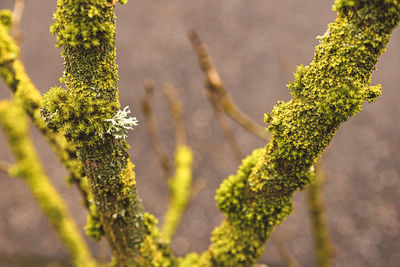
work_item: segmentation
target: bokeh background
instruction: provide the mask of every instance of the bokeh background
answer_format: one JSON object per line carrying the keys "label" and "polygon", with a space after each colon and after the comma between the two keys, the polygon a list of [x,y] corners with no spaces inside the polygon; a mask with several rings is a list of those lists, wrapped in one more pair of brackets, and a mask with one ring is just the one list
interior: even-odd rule
{"label": "bokeh background", "polygon": [[[128,137],[132,159],[136,163],[137,183],[146,210],[156,215],[161,221],[166,208],[167,193],[161,169],[156,159],[146,133],[140,108],[140,102],[144,96],[143,83],[150,78],[156,83],[155,112],[162,140],[172,158],[174,146],[173,122],[161,89],[167,81],[178,89],[184,105],[189,144],[195,152],[194,178],[206,180],[206,187],[196,197],[186,213],[172,246],[178,256],[193,251],[201,252],[207,248],[211,231],[223,219],[214,202],[215,191],[225,177],[236,172],[237,165],[214,117],[211,107],[204,97],[203,76],[187,36],[188,29],[195,29],[208,47],[210,54],[226,85],[239,107],[261,124],[264,113],[269,112],[278,100],[287,100],[291,97],[285,85],[291,80],[296,65],[309,63],[313,57],[313,51],[318,42],[315,37],[324,34],[328,24],[334,20],[335,14],[331,9],[334,0],[256,0],[250,1],[228,0],[173,0],[167,1],[145,0],[130,0],[127,6],[117,5],[117,50],[120,80],[119,85],[122,106],[129,105],[141,124]],[[342,125],[325,155],[324,168],[328,177],[324,189],[326,209],[335,250],[335,266],[373,266],[400,267],[400,122],[400,29],[396,29],[373,77],[373,83],[382,83],[383,96],[373,104],[365,104],[362,112]],[[68,259],[67,253],[22,181],[0,174],[0,266],[57,266]],[[58,79],[62,74],[63,67],[59,52],[55,47],[55,38],[48,31],[57,1],[39,0],[27,0],[21,26],[24,35],[21,57],[32,80],[42,93],[59,84]],[[276,231],[301,266],[314,266],[309,220],[303,193],[299,192],[295,196],[295,212]],[[86,219],[86,210],[82,208],[77,190],[64,186],[66,173],[38,132],[32,129],[35,142],[48,174],[67,201],[72,213],[83,229]],[[232,128],[245,154],[264,144],[232,122]],[[269,242],[260,262],[272,267],[285,266],[273,242]],[[4,136],[0,132],[0,160],[13,161]],[[95,254],[105,257],[107,247],[106,243],[95,244],[88,239]],[[0,98],[9,98],[11,94],[5,84],[0,81]],[[0,8],[13,8],[13,0],[0,0]]]}

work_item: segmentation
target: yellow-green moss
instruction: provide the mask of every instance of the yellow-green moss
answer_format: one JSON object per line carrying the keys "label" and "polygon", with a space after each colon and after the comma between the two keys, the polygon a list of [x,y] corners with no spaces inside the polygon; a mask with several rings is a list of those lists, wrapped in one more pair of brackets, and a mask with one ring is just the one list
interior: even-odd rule
{"label": "yellow-green moss", "polygon": [[96,266],[91,256],[88,248],[75,223],[69,214],[66,204],[49,180],[44,172],[40,161],[33,146],[33,144],[28,135],[29,130],[24,112],[18,105],[4,101],[0,103],[0,123],[7,138],[17,163],[10,171],[10,175],[22,178],[29,188],[44,213],[56,231],[73,260],[75,266],[79,266],[83,267],[90,266]]}
{"label": "yellow-green moss", "polygon": [[0,65],[6,64],[11,61],[17,58],[19,53],[19,49],[18,47],[13,41],[11,37],[8,33],[11,24],[12,12],[9,10],[1,10],[0,13]]}
{"label": "yellow-green moss", "polygon": [[266,115],[266,122],[273,137],[262,155],[256,150],[252,156],[244,161],[237,174],[228,178],[221,186],[217,194],[218,208],[226,214],[227,220],[213,232],[212,244],[207,252],[202,255],[195,266],[244,267],[254,264],[262,252],[263,246],[276,224],[281,223],[290,213],[292,209],[291,197],[297,188],[302,188],[312,180],[312,166],[319,155],[331,140],[340,124],[361,110],[362,102],[372,101],[380,95],[380,86],[370,86],[371,75],[380,56],[384,51],[392,31],[398,24],[400,17],[400,3],[396,0],[368,0],[350,1],[335,1],[335,9],[339,12],[335,22],[328,26],[328,31],[320,38],[320,44],[316,47],[314,59],[309,66],[300,66],[295,76],[295,81],[289,84],[293,97],[290,101],[278,103],[270,114]]}
{"label": "yellow-green moss", "polygon": [[175,153],[175,176],[171,178],[168,182],[169,188],[169,198],[168,209],[165,216],[162,232],[163,240],[171,240],[178,226],[183,213],[185,210],[190,199],[191,188],[192,178],[192,167],[193,157],[192,152],[190,148],[186,146],[179,146]]}
{"label": "yellow-green moss", "polygon": [[92,145],[100,140],[107,127],[106,119],[111,119],[119,107],[117,88],[117,67],[115,63],[115,25],[113,9],[106,0],[96,0],[89,3],[85,0],[59,0],[57,10],[54,16],[55,21],[51,27],[51,32],[57,34],[58,46],[63,48],[62,56],[65,61],[64,65],[65,69],[64,75],[61,80],[68,89],[68,94],[62,87],[53,87],[44,97],[45,107],[41,114],[51,129],[58,131],[62,131],[68,139],[73,140],[76,145]]}
{"label": "yellow-green moss", "polygon": [[[134,169],[135,165],[129,161],[124,168],[121,173],[121,179],[124,185],[124,189],[126,189],[132,187],[136,185],[135,177],[135,173],[133,169]],[[122,191],[126,194],[129,193],[126,191]]]}
{"label": "yellow-green moss", "polygon": [[[117,138],[107,131],[110,123],[106,120],[113,119],[119,108],[117,85],[117,72],[115,44],[115,25],[112,1],[102,0],[91,1],[81,0],[58,0],[57,9],[51,31],[57,35],[58,46],[63,48],[62,56],[65,61],[64,65],[65,69],[64,74],[61,80],[67,88],[54,87],[44,95],[44,107],[41,114],[49,128],[57,132],[62,132],[66,138],[75,144],[79,158],[83,164],[101,223],[102,227],[116,259],[118,266],[128,266],[132,264],[137,264],[140,259],[140,249],[145,238],[143,211],[135,186],[133,167],[127,152],[128,146],[123,138]],[[98,233],[96,224],[90,223],[87,228],[89,232]]]}
{"label": "yellow-green moss", "polygon": [[1,10],[0,13],[0,24],[8,28],[10,28],[12,24],[12,11],[10,10]]}
{"label": "yellow-green moss", "polygon": [[157,224],[157,219],[153,216],[145,212],[144,217],[144,221],[146,236],[140,251],[141,258],[137,265],[137,266],[142,267],[173,267],[178,265],[172,254],[172,252],[169,247],[169,243],[161,240],[159,231],[155,225]]}

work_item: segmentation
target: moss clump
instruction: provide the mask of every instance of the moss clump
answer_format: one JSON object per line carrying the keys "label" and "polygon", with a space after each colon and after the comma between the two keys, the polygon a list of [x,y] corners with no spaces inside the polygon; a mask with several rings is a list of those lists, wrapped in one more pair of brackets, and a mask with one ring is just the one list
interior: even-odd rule
{"label": "moss clump", "polygon": [[173,256],[168,243],[162,242],[160,239],[160,234],[156,226],[158,220],[153,216],[145,212],[144,217],[144,223],[146,235],[141,248],[141,257],[142,257],[137,266],[144,267],[170,267],[177,266],[177,263]]}
{"label": "moss clump", "polygon": [[12,11],[10,10],[0,10],[0,24],[1,24],[7,28],[10,28],[12,24]]}
{"label": "moss clump", "polygon": [[45,108],[41,111],[43,117],[52,129],[63,132],[69,140],[73,140],[76,145],[90,146],[100,141],[102,134],[106,131],[108,126],[105,120],[112,119],[119,109],[117,86],[117,67],[115,63],[116,56],[115,49],[115,25],[113,9],[106,0],[89,1],[83,0],[59,0],[57,10],[54,16],[55,21],[51,27],[51,32],[57,34],[58,46],[64,49],[62,56],[65,61],[64,65],[65,69],[64,75],[61,79],[68,89],[67,91],[59,87],[54,87],[44,95]]}
{"label": "moss clump", "polygon": [[[11,25],[12,12],[9,10],[1,10],[0,13],[0,65],[6,64],[14,60],[18,57],[19,51],[19,49],[15,42],[12,39],[8,32]],[[3,77],[3,75],[5,74],[1,73]],[[6,83],[7,81],[9,79],[6,79]]]}
{"label": "moss clump", "polygon": [[106,45],[113,46],[113,41],[115,29],[114,17],[112,12],[112,8],[107,0],[101,0],[91,1],[91,5],[88,5],[86,0],[58,0],[58,6],[63,6],[54,15],[55,22],[51,25],[50,30],[52,33],[57,34],[58,47],[62,47],[69,46],[74,48],[81,47],[88,49],[101,46],[106,41]]}

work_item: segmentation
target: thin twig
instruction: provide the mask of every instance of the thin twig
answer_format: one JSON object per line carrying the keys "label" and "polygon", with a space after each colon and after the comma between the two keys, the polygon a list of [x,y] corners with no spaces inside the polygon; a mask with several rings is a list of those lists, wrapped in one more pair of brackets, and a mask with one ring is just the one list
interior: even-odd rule
{"label": "thin twig", "polygon": [[192,44],[198,55],[201,67],[206,76],[205,84],[206,92],[206,96],[208,100],[211,104],[213,108],[214,114],[217,120],[224,135],[228,142],[236,160],[240,163],[243,158],[243,154],[236,139],[230,126],[225,116],[224,107],[223,101],[221,97],[221,88],[223,88],[222,82],[216,70],[212,67],[211,62],[208,57],[205,47],[201,43],[200,39],[193,30],[189,35]]}
{"label": "thin twig", "polygon": [[0,172],[7,174],[9,173],[9,170],[12,166],[12,164],[8,162],[0,160]]}
{"label": "thin twig", "polygon": [[296,259],[292,256],[290,252],[278,234],[278,232],[274,232],[271,237],[273,240],[279,252],[281,259],[286,263],[288,267],[299,267],[299,265]]}
{"label": "thin twig", "polygon": [[193,47],[197,54],[201,68],[206,76],[207,89],[218,98],[222,105],[224,112],[245,129],[264,141],[268,141],[270,137],[267,134],[263,126],[259,125],[252,119],[240,110],[237,106],[234,101],[228,93],[217,71],[213,65],[210,59],[208,54],[207,49],[201,40],[196,32],[192,30],[189,33],[189,38],[191,42]]}
{"label": "thin twig", "polygon": [[330,238],[329,229],[327,223],[327,219],[325,213],[322,188],[325,181],[325,174],[322,167],[322,162],[321,157],[314,166],[315,168],[315,177],[314,183],[310,184],[306,189],[306,193],[307,199],[308,209],[310,217],[313,240],[315,252],[315,259],[317,267],[328,267],[332,266],[332,264],[334,253],[332,242]]}
{"label": "thin twig", "polygon": [[201,178],[196,178],[198,179],[195,179],[191,189],[190,200],[189,202],[193,201],[202,190],[206,187],[207,183],[205,179]]}
{"label": "thin twig", "polygon": [[154,92],[154,84],[151,80],[145,83],[145,93],[146,91],[145,97],[142,101],[141,106],[144,116],[147,134],[148,134],[157,157],[160,164],[164,173],[165,178],[168,179],[172,176],[172,167],[169,159],[163,145],[160,140],[157,129],[155,119],[153,113],[153,108],[152,103]]}
{"label": "thin twig", "polygon": [[167,84],[164,89],[163,91],[168,101],[170,109],[174,119],[175,130],[175,134],[176,146],[185,145],[186,145],[186,134],[184,121],[182,105],[175,88],[170,84]]}
{"label": "thin twig", "polygon": [[15,0],[14,5],[11,32],[10,30],[11,35],[18,45],[20,45],[23,39],[23,35],[21,30],[20,28],[20,24],[24,10],[25,6],[25,0]]}
{"label": "thin twig", "polygon": [[223,110],[222,104],[219,98],[209,90],[207,90],[207,94],[206,95],[213,108],[214,112],[214,114],[219,124],[221,129],[231,148],[233,153],[236,160],[240,163],[243,158],[243,154],[236,139],[230,126],[228,121],[227,120]]}

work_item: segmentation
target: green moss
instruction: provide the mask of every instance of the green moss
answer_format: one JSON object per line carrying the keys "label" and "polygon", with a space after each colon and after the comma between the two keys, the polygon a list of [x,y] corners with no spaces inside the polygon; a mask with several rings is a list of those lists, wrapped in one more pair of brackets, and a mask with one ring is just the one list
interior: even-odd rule
{"label": "green moss", "polygon": [[183,258],[179,258],[178,261],[178,266],[181,267],[190,267],[195,266],[195,265],[199,260],[199,255],[196,253],[189,253]]}
{"label": "green moss", "polygon": [[58,0],[58,6],[61,7],[54,15],[55,22],[50,26],[50,31],[57,34],[58,47],[64,46],[69,46],[75,48],[80,47],[85,49],[89,49],[94,47],[98,47],[105,42],[108,46],[113,46],[113,42],[115,29],[113,10],[113,8],[108,6],[109,2],[106,0],[97,0],[88,5],[86,0]]}
{"label": "green moss", "polygon": [[156,226],[158,220],[153,216],[145,212],[144,217],[144,222],[146,237],[141,248],[141,257],[142,257],[137,266],[144,267],[170,267],[177,266],[177,263],[172,254],[172,251],[170,250],[168,242],[161,241],[160,234]]}
{"label": "green moss", "polygon": [[12,23],[12,11],[10,10],[0,10],[0,24],[8,28],[10,28]]}
{"label": "green moss", "polygon": [[85,227],[85,231],[87,235],[91,237],[96,241],[100,241],[100,240],[104,235],[104,230],[100,220],[100,217],[98,213],[93,199],[90,199],[89,206],[90,211],[88,215],[87,216],[87,221]]}
{"label": "green moss", "polygon": [[165,216],[162,233],[165,240],[171,240],[178,226],[183,213],[186,209],[187,206],[190,199],[191,188],[192,178],[192,167],[193,157],[192,152],[190,148],[186,146],[179,146],[176,151],[175,156],[175,176],[169,180],[169,204],[168,209]]}
{"label": "green moss", "polygon": [[[11,11],[7,10],[1,10],[0,13],[0,65],[6,64],[14,60],[18,57],[19,52],[19,48],[18,47],[12,39],[10,35],[8,34],[11,23],[11,19],[12,15]],[[5,73],[1,72],[0,73],[3,77],[4,74]]]}
{"label": "green moss", "polygon": [[74,1],[68,0],[59,0],[57,10],[54,16],[55,21],[51,27],[51,32],[57,34],[58,46],[64,49],[62,55],[65,61],[65,71],[62,80],[68,88],[68,92],[59,87],[52,88],[44,97],[45,108],[43,110],[42,115],[50,127],[65,134],[68,139],[73,140],[76,145],[91,145],[98,142],[108,125],[104,120],[113,118],[119,108],[117,88],[117,67],[115,63],[115,25],[113,8],[108,6],[108,1],[104,0],[93,1],[89,3],[83,0]]}

